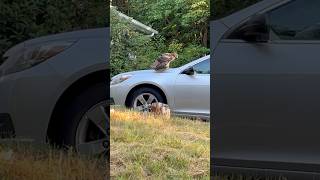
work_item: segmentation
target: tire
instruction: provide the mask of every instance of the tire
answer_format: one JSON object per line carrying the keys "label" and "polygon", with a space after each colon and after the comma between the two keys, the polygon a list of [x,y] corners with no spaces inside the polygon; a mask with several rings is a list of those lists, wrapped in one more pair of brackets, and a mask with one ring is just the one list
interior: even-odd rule
{"label": "tire", "polygon": [[[106,104],[107,97],[107,88],[105,83],[100,83],[92,86],[83,91],[77,95],[68,103],[66,105],[59,116],[60,117],[59,124],[59,130],[55,133],[59,133],[57,141],[60,145],[69,149],[71,147],[78,152],[88,154],[96,154],[105,153],[109,146],[108,138],[109,134],[109,117]],[[97,143],[94,147],[99,148],[99,152],[95,149],[91,147],[87,149],[79,145],[80,141],[78,140],[79,130],[87,128],[88,134],[84,135],[86,139],[91,139],[87,142],[95,142],[93,137],[88,138],[90,135],[95,137],[97,141],[105,138],[101,144]],[[94,119],[92,118],[86,118],[89,111],[93,109],[94,111],[90,114],[97,114],[95,108],[101,109],[102,104],[105,109],[102,116],[97,115],[95,119],[105,118],[105,132],[102,132],[104,128],[103,125],[98,127],[92,121],[87,119]],[[96,131],[98,135],[92,135]],[[85,126],[81,124],[87,123],[88,124]],[[98,132],[101,131],[101,133]]]}
{"label": "tire", "polygon": [[153,88],[147,87],[143,87],[141,88],[140,88],[134,91],[132,95],[129,97],[129,101],[128,102],[129,108],[135,108],[135,102],[136,98],[143,94],[152,94],[157,100],[157,102],[165,103],[164,97],[163,97],[159,91]]}

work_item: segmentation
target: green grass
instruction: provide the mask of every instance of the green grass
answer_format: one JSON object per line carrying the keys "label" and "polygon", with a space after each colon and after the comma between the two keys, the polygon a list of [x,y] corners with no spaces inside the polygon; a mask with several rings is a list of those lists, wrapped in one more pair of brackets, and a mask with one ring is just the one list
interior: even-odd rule
{"label": "green grass", "polygon": [[111,175],[112,179],[209,179],[210,149],[210,132],[209,123],[179,118],[175,118],[167,119],[163,117],[155,117],[151,115],[143,115],[139,113],[121,109],[117,109],[111,113],[111,128],[110,132],[111,156]]}

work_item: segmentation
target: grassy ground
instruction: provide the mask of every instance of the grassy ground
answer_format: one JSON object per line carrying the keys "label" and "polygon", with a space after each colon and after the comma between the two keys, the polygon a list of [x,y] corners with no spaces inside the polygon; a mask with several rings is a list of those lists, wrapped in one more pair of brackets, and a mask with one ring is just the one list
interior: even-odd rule
{"label": "grassy ground", "polygon": [[121,109],[115,109],[111,114],[110,144],[111,150],[111,175],[112,179],[209,179],[210,149],[210,138],[209,123],[178,118],[166,119],[163,117],[156,117],[149,115],[143,115],[139,113]]}
{"label": "grassy ground", "polygon": [[105,159],[92,158],[78,155],[72,152],[67,152],[53,149],[49,147],[40,145],[36,147],[34,145],[17,143],[3,144],[1,141],[0,146],[0,179],[17,180],[22,180],[26,179],[35,180],[88,180],[101,180],[105,179],[106,173],[106,163]]}
{"label": "grassy ground", "polygon": [[247,176],[236,174],[232,174],[234,175],[226,175],[216,176],[212,179],[217,180],[288,180],[288,178],[281,176],[265,177],[256,176],[252,176],[246,175]]}

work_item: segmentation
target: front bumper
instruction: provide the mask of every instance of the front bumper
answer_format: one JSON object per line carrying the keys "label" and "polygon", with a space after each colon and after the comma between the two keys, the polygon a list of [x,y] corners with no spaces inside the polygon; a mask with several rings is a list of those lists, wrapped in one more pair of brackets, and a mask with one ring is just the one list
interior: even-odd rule
{"label": "front bumper", "polygon": [[114,99],[111,97],[108,103],[108,105],[115,105]]}
{"label": "front bumper", "polygon": [[8,76],[6,77],[0,76],[0,138],[6,138],[4,139],[16,137],[15,136],[15,132],[14,123],[12,119],[12,109],[13,109],[11,101],[13,88],[14,86],[15,78],[12,76]]}
{"label": "front bumper", "polygon": [[[58,88],[57,84],[61,79],[52,68],[45,63],[39,65],[24,71],[15,73],[5,76],[0,76],[0,112],[3,120],[0,122],[5,122],[3,126],[4,131],[7,131],[4,129],[9,129],[10,134],[14,133],[16,140],[24,140],[40,142],[45,142],[46,140],[47,129],[54,103],[54,95]],[[12,123],[8,123],[8,115],[11,122]],[[9,124],[13,124],[11,128]],[[5,133],[6,137],[9,133]]]}
{"label": "front bumper", "polygon": [[111,85],[110,88],[110,96],[113,102],[113,105],[119,105],[124,106],[125,104],[126,98],[130,88],[124,84],[122,83],[115,85]]}
{"label": "front bumper", "polygon": [[15,136],[15,132],[12,120],[9,114],[5,113],[1,113],[0,116],[0,138],[13,138]]}

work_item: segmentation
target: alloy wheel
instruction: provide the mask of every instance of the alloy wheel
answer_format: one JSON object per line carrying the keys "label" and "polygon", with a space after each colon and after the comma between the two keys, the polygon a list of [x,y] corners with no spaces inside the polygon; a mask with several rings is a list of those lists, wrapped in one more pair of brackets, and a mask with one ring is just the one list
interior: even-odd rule
{"label": "alloy wheel", "polygon": [[108,140],[107,123],[109,118],[106,112],[107,108],[106,100],[95,105],[86,112],[81,119],[78,126],[76,134],[76,143],[75,147],[77,152],[87,154],[107,154],[108,145]]}
{"label": "alloy wheel", "polygon": [[133,106],[133,108],[139,111],[145,112],[149,112],[150,111],[150,107],[152,103],[154,103],[158,102],[158,99],[153,94],[149,93],[143,93],[139,95],[135,98]]}

